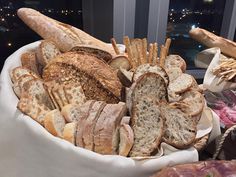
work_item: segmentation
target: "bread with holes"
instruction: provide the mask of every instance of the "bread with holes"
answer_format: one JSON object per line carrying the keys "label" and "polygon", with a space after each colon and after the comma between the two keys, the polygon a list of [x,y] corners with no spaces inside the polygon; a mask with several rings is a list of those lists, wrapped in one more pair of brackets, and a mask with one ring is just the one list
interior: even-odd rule
{"label": "bread with holes", "polygon": [[184,112],[179,108],[173,105],[164,103],[160,105],[161,114],[162,116],[165,120],[165,126],[163,140],[168,144],[180,149],[186,148],[191,146],[195,139],[197,130],[196,129],[197,125],[195,120],[188,114]]}
{"label": "bread with holes", "polygon": [[51,110],[50,112],[46,113],[45,117],[44,118],[44,123],[45,129],[49,131],[52,135],[62,138],[63,138],[63,131],[66,123],[64,117],[63,117],[58,109],[54,109],[56,110]]}
{"label": "bread with holes", "polygon": [[75,138],[76,136],[77,122],[70,122],[72,123],[67,123],[64,128],[63,131],[63,139],[73,144],[73,145],[77,144],[75,142],[76,138]]}

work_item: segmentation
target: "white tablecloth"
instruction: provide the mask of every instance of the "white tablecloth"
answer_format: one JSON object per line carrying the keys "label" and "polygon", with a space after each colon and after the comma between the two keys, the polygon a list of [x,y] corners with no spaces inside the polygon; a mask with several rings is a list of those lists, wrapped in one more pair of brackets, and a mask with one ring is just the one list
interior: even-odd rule
{"label": "white tablecloth", "polygon": [[0,77],[0,176],[5,177],[86,177],[147,177],[165,166],[197,161],[198,159],[198,152],[193,148],[182,150],[165,155],[159,158],[139,161],[124,157],[111,155],[104,156],[81,148],[76,147],[69,143],[52,135],[36,122],[16,109],[16,107],[18,100],[12,90],[11,83],[9,75],[9,71],[13,68],[20,65],[20,55],[25,51],[35,48],[40,42],[36,42],[23,47],[10,56],[6,61]]}

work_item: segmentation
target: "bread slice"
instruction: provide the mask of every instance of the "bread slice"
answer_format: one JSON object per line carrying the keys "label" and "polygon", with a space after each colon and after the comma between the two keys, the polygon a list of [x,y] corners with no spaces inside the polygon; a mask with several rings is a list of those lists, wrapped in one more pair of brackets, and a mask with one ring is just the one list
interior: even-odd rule
{"label": "bread slice", "polygon": [[125,103],[121,102],[117,104],[107,104],[100,115],[95,126],[94,133],[94,151],[101,154],[109,154],[109,155],[113,154],[117,154],[119,143],[119,133],[118,129],[120,124],[121,119],[126,115],[127,109]]}
{"label": "bread slice", "polygon": [[61,112],[63,116],[67,122],[77,122],[81,119],[87,116],[88,116],[89,110],[90,110],[92,106],[95,102],[94,100],[90,100],[88,101],[83,105],[69,104],[63,107],[61,111]]}
{"label": "bread slice", "polygon": [[42,104],[43,104],[49,108],[49,109],[53,110],[55,108],[53,103],[48,94],[48,93],[44,87],[43,81],[39,79],[33,79],[26,82],[25,81],[24,88],[24,93],[28,94],[37,98],[39,103]]}
{"label": "bread slice", "polygon": [[108,63],[112,68],[117,69],[124,68],[122,69],[129,70],[131,67],[131,65],[128,58],[124,55],[120,55],[113,58],[113,59],[108,62]]}
{"label": "bread slice", "polygon": [[182,75],[183,72],[182,71],[179,67],[174,67],[176,68],[169,68],[164,70],[166,71],[170,81],[171,82],[178,78],[181,74]]}
{"label": "bread slice", "polygon": [[64,139],[69,142],[73,144],[73,145],[77,144],[75,143],[76,137],[75,139],[76,135],[77,123],[75,122],[70,122],[72,123],[67,123],[64,128],[63,133],[63,139]]}
{"label": "bread slice", "polygon": [[26,74],[24,75],[23,75],[19,78],[18,79],[13,85],[13,89],[18,98],[22,97],[21,96],[22,91],[23,93],[24,88],[24,84],[28,81],[33,80],[34,78],[32,75]]}
{"label": "bread slice", "polygon": [[161,141],[163,135],[164,125],[164,119],[162,119],[159,108],[156,103],[155,99],[152,98],[154,97],[141,96],[143,97],[140,97],[133,103],[131,119],[131,126],[134,132],[134,143],[132,148],[128,154],[132,157],[139,156],[143,157],[144,156],[150,156],[153,151],[157,149]]}
{"label": "bread slice", "polygon": [[84,122],[84,124],[83,125],[79,125],[83,127],[83,131],[82,133],[83,135],[82,140],[83,138],[84,148],[93,151],[94,149],[94,129],[97,122],[98,118],[100,115],[103,109],[106,105],[106,103],[102,101],[98,101],[94,103],[90,111],[88,116]]}
{"label": "bread slice", "polygon": [[11,79],[14,84],[21,76],[22,76],[26,74],[31,75],[35,78],[39,78],[39,76],[32,71],[24,67],[20,66],[15,68],[10,72]]}
{"label": "bread slice", "polygon": [[79,45],[74,47],[70,50],[73,51],[84,53],[82,52],[87,53],[88,53],[104,61],[105,62],[109,62],[112,58],[112,57],[111,53],[108,52],[100,48],[94,46],[88,45]]}
{"label": "bread slice", "polygon": [[129,126],[130,120],[130,116],[124,116],[121,120],[121,121],[120,125],[124,124],[128,124]]}
{"label": "bread slice", "polygon": [[193,83],[191,87],[191,90],[195,90],[201,93],[203,93],[203,89],[199,87],[198,83],[197,82],[193,76],[192,75],[193,81]]}
{"label": "bread slice", "polygon": [[21,57],[21,62],[22,66],[32,71],[38,75],[40,75],[38,69],[38,64],[35,52],[26,52],[22,54]]}
{"label": "bread slice", "polygon": [[155,73],[146,73],[139,77],[139,79],[134,83],[132,85],[127,94],[126,99],[126,103],[128,108],[130,112],[130,114],[132,113],[131,108],[132,108],[132,104],[138,100],[141,97],[148,95],[148,96],[153,98],[154,99],[153,101],[154,103],[162,101],[166,101],[168,100],[167,95],[167,90],[165,82],[163,78],[159,75]]}
{"label": "bread slice", "polygon": [[49,61],[58,55],[61,54],[60,50],[58,48],[55,43],[49,40],[43,40],[40,44],[36,51],[37,58],[39,63],[43,66],[45,66],[48,62],[49,64]]}
{"label": "bread slice", "polygon": [[52,135],[62,138],[63,138],[63,131],[66,123],[64,117],[63,117],[58,109],[54,109],[56,110],[53,110],[49,112],[45,115],[44,122],[45,129],[49,131]]}
{"label": "bread slice", "polygon": [[128,87],[130,87],[132,84],[133,72],[125,70],[126,69],[120,68],[117,73],[117,75],[119,79],[123,86]]}
{"label": "bread slice", "polygon": [[170,105],[166,104],[161,104],[160,106],[161,110],[161,114],[164,119],[165,117],[165,124],[166,128],[164,130],[164,134],[163,139],[166,143],[171,145],[177,148],[181,149],[189,147],[194,142],[196,135],[197,130],[196,129],[196,121],[189,115],[185,113],[180,109],[175,106]]}
{"label": "bread slice", "polygon": [[61,109],[54,96],[53,95],[53,90],[52,92],[54,85],[58,84],[56,82],[52,81],[50,82],[44,82],[44,87],[47,91],[51,100],[53,103],[55,107],[55,108],[60,110]]}
{"label": "bread slice", "polygon": [[134,141],[134,136],[132,128],[127,124],[122,124],[120,128],[119,129],[119,137],[120,141],[119,146],[119,155],[123,156],[127,156],[129,153],[133,145]]}
{"label": "bread slice", "polygon": [[67,99],[69,104],[73,104],[82,105],[86,102],[86,97],[82,88],[80,84],[79,83],[76,83],[72,84],[64,85],[63,89],[64,87],[65,96]]}
{"label": "bread slice", "polygon": [[153,66],[149,64],[142,64],[144,65],[140,65],[135,71],[133,77],[133,82],[134,82],[142,75],[146,73],[154,73],[158,74],[162,77],[163,77],[164,80],[167,86],[169,83],[169,78],[166,72],[162,67],[155,65]]}
{"label": "bread slice", "polygon": [[69,104],[68,98],[67,100],[64,90],[63,85],[62,83],[62,85],[58,84],[55,84],[52,88],[51,92],[54,99],[59,107],[60,111],[62,108],[62,107],[68,104]]}
{"label": "bread slice", "polygon": [[183,73],[172,82],[170,82],[170,83],[168,87],[168,88],[170,91],[179,94],[177,93],[182,93],[190,89],[193,84],[194,81],[193,80],[192,76],[188,74]]}
{"label": "bread slice", "polygon": [[22,94],[22,95],[17,105],[17,107],[20,111],[26,115],[27,115],[42,125],[44,125],[44,118],[45,114],[49,112],[51,110],[43,104],[39,103],[37,99],[36,98],[26,94]]}
{"label": "bread slice", "polygon": [[184,59],[178,55],[171,55],[167,56],[165,60],[165,64],[164,68],[167,69],[171,69],[177,67],[181,69],[183,73],[186,71],[186,63]]}

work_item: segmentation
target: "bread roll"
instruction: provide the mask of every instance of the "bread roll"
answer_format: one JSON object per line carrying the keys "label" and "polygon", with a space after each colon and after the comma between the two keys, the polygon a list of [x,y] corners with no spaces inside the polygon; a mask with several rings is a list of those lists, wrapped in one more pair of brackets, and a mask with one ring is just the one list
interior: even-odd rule
{"label": "bread roll", "polygon": [[190,38],[191,37],[195,40],[207,46],[208,47],[219,47],[221,50],[221,52],[231,57],[236,58],[236,43],[232,41],[216,35],[204,29],[199,28],[195,28],[189,31]]}

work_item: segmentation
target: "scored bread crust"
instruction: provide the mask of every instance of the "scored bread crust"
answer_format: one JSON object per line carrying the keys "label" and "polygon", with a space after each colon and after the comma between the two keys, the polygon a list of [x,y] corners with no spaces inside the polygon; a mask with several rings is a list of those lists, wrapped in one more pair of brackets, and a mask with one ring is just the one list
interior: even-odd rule
{"label": "scored bread crust", "polygon": [[133,145],[134,141],[134,134],[132,128],[127,124],[122,124],[119,129],[119,136],[120,140],[119,147],[119,155],[123,156],[127,156],[129,153]]}
{"label": "scored bread crust", "polygon": [[94,151],[101,154],[118,154],[117,149],[118,151],[119,141],[119,135],[118,128],[120,124],[120,122],[123,116],[126,115],[127,109],[125,103],[121,102],[117,103],[119,104],[107,104],[100,115],[95,126],[94,133]]}
{"label": "scored bread crust", "polygon": [[67,123],[64,128],[63,133],[63,139],[64,139],[69,142],[73,144],[74,146],[75,144],[75,139],[76,133],[77,123],[75,122],[70,122],[72,123]]}
{"label": "scored bread crust", "polygon": [[165,118],[165,126],[163,139],[166,143],[171,145],[177,148],[182,149],[187,148],[192,145],[195,139],[197,130],[197,125],[196,120],[189,115],[183,112],[182,110],[175,106],[169,104],[163,103],[161,103],[160,108],[162,117]]}

